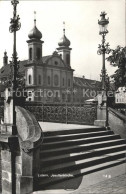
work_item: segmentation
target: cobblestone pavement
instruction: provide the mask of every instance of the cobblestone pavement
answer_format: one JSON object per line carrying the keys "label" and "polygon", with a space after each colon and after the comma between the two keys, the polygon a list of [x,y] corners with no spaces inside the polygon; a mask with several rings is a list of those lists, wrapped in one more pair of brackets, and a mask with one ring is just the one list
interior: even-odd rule
{"label": "cobblestone pavement", "polygon": [[126,174],[122,175],[121,175],[107,180],[97,184],[81,189],[83,190],[77,191],[76,191],[70,194],[126,194]]}

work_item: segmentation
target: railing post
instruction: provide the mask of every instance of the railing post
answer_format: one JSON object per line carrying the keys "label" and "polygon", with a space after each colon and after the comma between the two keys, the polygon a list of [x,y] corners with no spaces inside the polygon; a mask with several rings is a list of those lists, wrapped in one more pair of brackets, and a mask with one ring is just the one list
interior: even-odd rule
{"label": "railing post", "polygon": [[67,101],[66,104],[66,125],[68,122],[68,110]]}
{"label": "railing post", "polygon": [[44,122],[44,103],[42,103],[42,122]]}

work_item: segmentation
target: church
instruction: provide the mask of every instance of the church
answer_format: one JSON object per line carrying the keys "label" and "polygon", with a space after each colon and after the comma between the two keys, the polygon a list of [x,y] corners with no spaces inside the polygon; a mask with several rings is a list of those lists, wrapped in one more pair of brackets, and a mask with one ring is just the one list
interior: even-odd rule
{"label": "church", "polygon": [[[47,56],[43,56],[43,46],[44,42],[42,39],[42,33],[38,29],[36,25],[36,19],[34,19],[34,25],[32,29],[29,33],[27,42],[28,50],[28,60],[20,61],[19,66],[19,70],[20,74],[24,77],[25,81],[25,87],[27,91],[27,96],[26,101],[38,102],[49,103],[79,102],[77,103],[83,102],[91,96],[84,98],[83,95],[83,90],[86,88],[93,90],[99,90],[99,82],[97,81],[73,76],[74,69],[72,69],[71,64],[71,52],[72,48],[69,48],[71,44],[69,40],[66,36],[65,27],[64,28],[62,37],[58,43],[57,49],[52,54]],[[7,53],[5,50],[3,60],[3,66],[0,71],[0,77],[1,83],[4,83],[11,71],[10,63],[8,63],[8,58]]]}

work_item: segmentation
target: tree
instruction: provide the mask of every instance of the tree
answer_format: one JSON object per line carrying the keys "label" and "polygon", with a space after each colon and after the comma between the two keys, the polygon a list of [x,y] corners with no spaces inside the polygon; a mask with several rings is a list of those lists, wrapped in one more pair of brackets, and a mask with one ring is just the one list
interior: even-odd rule
{"label": "tree", "polygon": [[118,87],[122,87],[126,86],[126,47],[116,46],[118,47],[114,50],[111,49],[111,53],[110,51],[111,55],[107,58],[107,62],[108,61],[111,63],[109,64],[115,67],[118,67],[114,74],[110,76],[114,79],[115,86],[116,90]]}

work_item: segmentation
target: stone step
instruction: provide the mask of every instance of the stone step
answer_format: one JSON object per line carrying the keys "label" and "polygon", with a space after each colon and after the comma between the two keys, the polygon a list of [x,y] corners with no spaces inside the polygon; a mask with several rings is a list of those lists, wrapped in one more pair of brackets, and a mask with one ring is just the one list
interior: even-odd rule
{"label": "stone step", "polygon": [[105,131],[107,130],[103,127],[88,127],[90,128],[85,128],[77,129],[79,128],[73,129],[67,130],[69,129],[65,130],[66,129],[61,130],[57,131],[59,130],[53,131],[44,132],[44,135],[45,137],[50,136],[63,135],[67,134],[65,135],[72,134],[84,133],[95,132],[101,131]]}
{"label": "stone step", "polygon": [[123,139],[116,139],[114,140],[109,140],[98,142],[92,143],[88,143],[84,145],[78,145],[78,147],[76,146],[63,147],[59,148],[45,150],[41,150],[40,157],[41,158],[50,156],[54,156],[66,154],[73,153],[82,152],[86,152],[84,151],[95,149],[100,147],[100,148],[113,146],[118,145],[124,144],[125,142],[125,140]]}
{"label": "stone step", "polygon": [[112,161],[123,158],[126,158],[126,150],[122,151],[121,151],[114,153],[109,153],[105,155],[104,154],[100,156],[78,160],[67,163],[57,164],[52,165],[54,166],[50,166],[40,169],[40,173],[47,174],[51,174],[56,173],[54,174],[63,173],[70,173],[71,171],[81,169],[86,168],[97,165],[98,164],[104,163],[107,162]]}
{"label": "stone step", "polygon": [[82,177],[93,173],[124,164],[126,160],[126,140],[121,139],[119,135],[115,134],[111,130],[107,131],[104,127],[93,127],[90,126],[86,128],[73,129],[56,131],[52,131],[44,132],[44,140],[40,152],[40,166],[39,175],[36,184],[39,189],[55,188],[57,186],[61,188],[70,180],[73,185],[73,178],[75,184],[77,177]]}
{"label": "stone step", "polygon": [[120,139],[120,136],[118,135],[113,134],[111,135],[107,135],[95,137],[91,137],[82,139],[66,140],[59,142],[61,141],[48,143],[43,143],[42,148],[44,150],[58,148],[62,147],[66,147],[70,146],[79,145],[91,143],[105,141],[109,140]]}
{"label": "stone step", "polygon": [[[77,180],[75,179],[78,177],[85,177],[86,175],[93,174],[99,171],[103,172],[104,169],[104,174],[106,173],[105,169],[109,169],[109,172],[111,172],[114,166],[115,167],[121,165],[125,163],[125,158],[123,158],[118,160],[112,161],[110,161],[103,163],[98,164],[94,166],[84,168],[79,170],[75,170],[66,174],[65,173],[61,174],[40,174],[39,177],[36,182],[36,187],[38,187],[40,189],[44,189],[53,188],[53,185],[58,185],[56,184],[71,180],[72,178],[72,185],[73,183],[73,179]],[[43,177],[45,176],[49,177],[47,178]],[[60,187],[61,189],[61,184]],[[115,172],[115,169],[114,170]],[[59,189],[59,186],[58,187]],[[36,189],[37,191],[37,188]]]}
{"label": "stone step", "polygon": [[74,134],[70,135],[72,134],[61,135],[55,136],[44,136],[44,143],[54,142],[67,140],[80,139],[91,137],[99,136],[108,135],[114,134],[113,131],[109,130],[109,131],[92,132],[88,133]]}
{"label": "stone step", "polygon": [[126,145],[124,144],[121,145],[113,146],[106,148],[106,147],[104,148],[100,148],[91,150],[84,153],[82,152],[76,153],[72,153],[58,156],[46,158],[42,158],[41,161],[41,168],[44,168],[48,166],[52,166],[53,165],[66,163],[83,159],[90,158],[103,155],[104,154],[114,153],[115,152],[122,151],[126,150]]}

